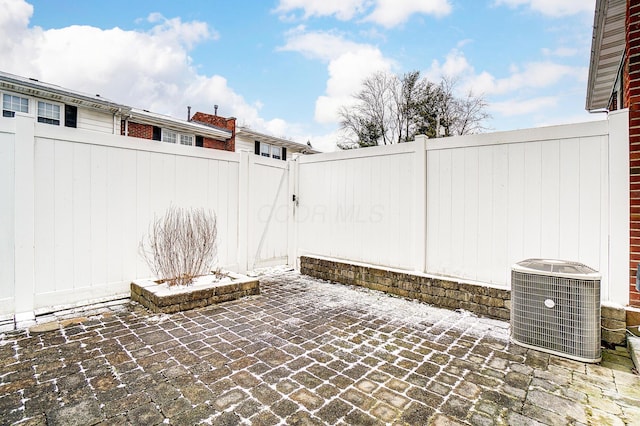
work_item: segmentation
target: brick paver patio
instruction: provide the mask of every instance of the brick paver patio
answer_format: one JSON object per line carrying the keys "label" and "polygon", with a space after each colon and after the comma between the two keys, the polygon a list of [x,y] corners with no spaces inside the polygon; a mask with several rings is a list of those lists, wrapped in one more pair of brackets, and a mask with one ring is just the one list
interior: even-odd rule
{"label": "brick paver patio", "polygon": [[190,424],[343,424],[356,425],[383,424],[434,425],[640,424],[640,377],[633,374],[625,351],[607,351],[602,365],[585,364],[514,346],[508,340],[508,323],[479,318],[464,312],[448,311],[370,291],[327,283],[284,270],[261,278],[262,294],[222,305],[171,315],[154,315],[135,305],[94,317],[67,322],[57,330],[37,334],[20,331],[0,334],[0,424],[45,425],[133,424],[137,425]]}

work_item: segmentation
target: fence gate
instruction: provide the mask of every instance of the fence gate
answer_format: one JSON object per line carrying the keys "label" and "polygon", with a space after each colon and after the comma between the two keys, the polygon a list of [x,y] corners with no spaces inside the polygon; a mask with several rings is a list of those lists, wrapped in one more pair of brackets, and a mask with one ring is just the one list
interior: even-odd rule
{"label": "fence gate", "polygon": [[288,260],[289,212],[289,166],[288,162],[259,156],[249,155],[249,170],[248,225],[248,251],[247,266],[249,270],[256,268],[274,265],[286,264]]}

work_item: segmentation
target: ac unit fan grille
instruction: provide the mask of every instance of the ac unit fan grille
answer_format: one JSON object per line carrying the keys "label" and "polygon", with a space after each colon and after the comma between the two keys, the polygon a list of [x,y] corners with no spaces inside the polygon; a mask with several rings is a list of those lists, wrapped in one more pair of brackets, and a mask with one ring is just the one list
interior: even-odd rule
{"label": "ac unit fan grille", "polygon": [[[518,343],[529,345],[553,353],[562,354],[581,361],[596,362],[600,360],[600,280],[585,280],[520,272],[513,270],[512,275],[512,295],[511,317],[512,339]],[[553,307],[546,306],[547,301],[553,301]]]}

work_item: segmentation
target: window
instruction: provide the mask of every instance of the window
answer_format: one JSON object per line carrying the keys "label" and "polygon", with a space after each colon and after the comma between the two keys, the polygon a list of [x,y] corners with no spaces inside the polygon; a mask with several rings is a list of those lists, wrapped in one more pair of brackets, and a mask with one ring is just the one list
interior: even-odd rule
{"label": "window", "polygon": [[164,129],[162,129],[162,139],[160,139],[164,142],[173,143],[177,143],[177,134],[174,132]]}
{"label": "window", "polygon": [[260,143],[260,154],[261,156],[270,157],[270,145],[265,143]]}
{"label": "window", "polygon": [[281,148],[278,146],[271,146],[271,157],[275,159],[281,159]]}
{"label": "window", "polygon": [[68,127],[76,128],[77,126],[77,117],[78,115],[77,106],[65,105],[65,126]]}
{"label": "window", "polygon": [[287,148],[273,145],[258,141],[254,141],[255,150],[255,154],[261,156],[270,157],[276,159],[286,160]]}
{"label": "window", "polygon": [[160,127],[154,126],[153,125],[152,132],[152,140],[154,140],[158,141],[162,140],[162,130]]}
{"label": "window", "polygon": [[4,117],[14,117],[16,112],[29,113],[29,99],[7,94],[4,94],[3,97],[2,111]]}
{"label": "window", "polygon": [[[182,145],[193,146],[194,142],[194,135],[183,134],[170,130],[162,128],[161,131],[161,138],[160,140],[164,142],[177,144],[178,143]],[[154,129],[154,135],[155,133],[155,127]]]}
{"label": "window", "polygon": [[37,122],[55,125],[60,125],[60,105],[53,104],[41,101],[38,101],[37,116]]}

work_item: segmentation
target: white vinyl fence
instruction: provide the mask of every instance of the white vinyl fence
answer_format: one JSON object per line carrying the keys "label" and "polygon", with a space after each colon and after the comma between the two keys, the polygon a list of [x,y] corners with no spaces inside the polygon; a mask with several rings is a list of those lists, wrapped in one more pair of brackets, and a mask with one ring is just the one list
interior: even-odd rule
{"label": "white vinyl fence", "polygon": [[[218,217],[218,264],[225,269],[243,271],[256,265],[287,263],[287,219],[280,216],[287,214],[288,169],[287,162],[256,158],[252,155],[181,146],[34,123],[32,118],[0,119],[0,231],[3,237],[0,241],[0,317],[25,314],[24,319],[57,308],[127,296],[131,280],[151,275],[138,252],[139,242],[156,216],[162,215],[169,206],[212,209]],[[278,220],[270,220],[270,210],[278,211]],[[285,182],[279,187],[283,174]]]}
{"label": "white vinyl fence", "polygon": [[628,184],[627,125],[627,112],[610,115],[609,120],[571,125],[433,140],[422,138],[413,143],[302,157],[298,161],[300,204],[295,212],[299,253],[407,270],[502,287],[509,287],[511,266],[516,262],[533,257],[564,259],[583,262],[602,273],[602,300],[625,304],[628,300]]}
{"label": "white vinyl fence", "polygon": [[629,242],[628,112],[611,113],[607,121],[434,140],[420,138],[412,143],[298,157],[286,162],[245,153],[229,153],[34,123],[32,116],[0,120],[0,323],[9,319],[24,323],[41,313],[91,302],[128,296],[130,281],[150,275],[137,250],[150,222],[170,205],[213,209],[218,219],[220,267],[237,271],[278,264],[295,264],[297,257],[307,254],[412,271],[494,286],[509,287],[511,264],[529,257],[557,258],[580,261],[602,272],[602,301],[628,304]]}

